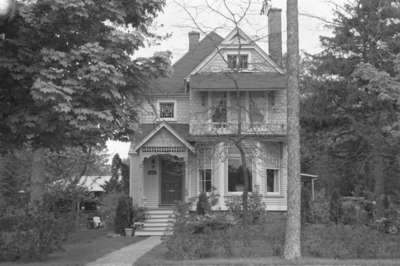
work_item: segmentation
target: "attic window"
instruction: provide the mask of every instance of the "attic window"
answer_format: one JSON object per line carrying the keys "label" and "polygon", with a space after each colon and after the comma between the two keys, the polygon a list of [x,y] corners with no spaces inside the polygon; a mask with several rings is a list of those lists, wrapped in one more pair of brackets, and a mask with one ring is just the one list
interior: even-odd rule
{"label": "attic window", "polygon": [[246,54],[241,54],[240,56],[237,54],[229,54],[227,57],[228,68],[233,69],[237,69],[239,66],[239,69],[247,69],[248,67],[248,55]]}
{"label": "attic window", "polygon": [[161,119],[170,120],[174,120],[175,118],[175,110],[176,106],[175,102],[171,101],[162,101],[164,102],[159,102],[159,116]]}

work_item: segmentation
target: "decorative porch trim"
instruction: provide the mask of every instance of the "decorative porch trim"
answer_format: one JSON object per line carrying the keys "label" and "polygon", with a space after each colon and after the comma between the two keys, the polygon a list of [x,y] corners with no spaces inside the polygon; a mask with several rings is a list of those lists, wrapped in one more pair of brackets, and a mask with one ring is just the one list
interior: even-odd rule
{"label": "decorative porch trim", "polygon": [[142,146],[141,151],[144,152],[165,152],[186,152],[187,148],[184,146],[173,146],[167,147],[169,146],[164,147],[158,146]]}
{"label": "decorative porch trim", "polygon": [[[167,130],[181,142],[188,149],[193,152],[195,151],[195,148],[190,144],[182,137],[171,127],[165,122],[161,122],[158,126],[145,137],[139,144],[135,146],[134,151],[134,152],[138,152],[139,149],[146,143],[158,132],[163,128],[164,128]],[[175,147],[170,147],[173,148],[177,148]],[[163,147],[161,148],[165,148],[167,147]]]}

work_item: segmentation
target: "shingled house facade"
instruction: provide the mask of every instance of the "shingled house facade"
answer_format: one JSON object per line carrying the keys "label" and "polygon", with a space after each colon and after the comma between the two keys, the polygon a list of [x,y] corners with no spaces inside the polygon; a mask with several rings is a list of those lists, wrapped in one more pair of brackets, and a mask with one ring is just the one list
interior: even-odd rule
{"label": "shingled house facade", "polygon": [[[212,31],[200,41],[200,34],[196,32],[189,32],[189,48],[187,53],[173,65],[172,77],[156,80],[152,86],[152,102],[144,106],[140,118],[140,133],[133,138],[129,154],[130,162],[130,194],[135,204],[154,210],[196,197],[202,192],[209,192],[213,191],[220,196],[216,209],[226,210],[226,200],[242,194],[244,183],[240,170],[241,164],[239,154],[236,148],[228,143],[238,128],[237,103],[234,98],[240,93],[240,103],[247,111],[241,114],[241,130],[253,152],[248,161],[248,171],[250,175],[250,191],[256,191],[262,194],[268,210],[275,211],[287,211],[287,168],[288,162],[286,136],[286,80],[282,65],[281,10],[272,8],[268,13],[269,47],[269,54],[264,51],[240,29],[234,29],[225,39]],[[239,67],[241,71],[232,73]]]}

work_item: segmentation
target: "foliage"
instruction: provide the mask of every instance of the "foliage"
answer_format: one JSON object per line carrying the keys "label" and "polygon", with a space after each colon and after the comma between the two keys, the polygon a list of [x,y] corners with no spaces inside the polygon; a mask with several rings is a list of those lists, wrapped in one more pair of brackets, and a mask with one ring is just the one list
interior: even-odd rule
{"label": "foliage", "polygon": [[309,256],[343,259],[359,259],[357,258],[370,259],[383,258],[391,259],[400,257],[400,246],[397,244],[400,239],[399,235],[394,236],[380,233],[366,226],[359,225],[353,226],[340,224],[336,225],[331,224],[329,225],[313,225],[307,226],[303,232],[303,243],[302,247],[305,254]]}
{"label": "foliage", "polygon": [[20,209],[11,208],[7,211],[0,213],[0,261],[29,260],[40,260],[50,253],[61,248],[62,241],[66,239],[67,232],[69,232],[69,222],[62,217],[56,217],[53,213],[49,212],[45,206],[31,206],[30,208]]}
{"label": "foliage", "polygon": [[116,211],[119,199],[125,196],[123,193],[117,192],[113,191],[115,192],[108,193],[102,196],[100,200],[99,211],[99,213],[102,219],[105,223],[106,228],[112,230],[113,230],[114,226],[114,220],[116,215]]}
{"label": "foliage", "polygon": [[104,144],[107,139],[126,140],[128,136],[136,130],[138,104],[144,100],[145,90],[150,79],[166,74],[169,67],[169,53],[159,53],[150,58],[140,58],[132,59],[132,55],[148,41],[163,39],[149,31],[152,21],[165,5],[165,1],[153,0],[126,1],[122,0],[102,1],[46,1],[19,1],[18,16],[4,29],[7,39],[1,42],[0,72],[2,79],[0,110],[1,144],[2,150],[8,150],[27,142],[36,146],[58,148],[66,144],[70,146]]}
{"label": "foliage", "polygon": [[316,193],[315,200],[311,202],[310,207],[310,219],[311,223],[322,224],[326,224],[330,222],[330,202],[327,197],[324,189],[321,191],[317,191]]}
{"label": "foliage", "polygon": [[236,217],[229,212],[214,212],[204,215],[199,215],[196,213],[190,213],[190,204],[182,203],[177,206],[175,213],[176,217],[172,235],[166,237],[167,256],[173,259],[195,259],[211,257],[226,257],[269,256],[281,254],[284,236],[284,222],[280,219],[274,219],[273,215],[264,221],[258,220],[257,223],[248,224],[245,231],[240,218]]}
{"label": "foliage", "polygon": [[[400,168],[397,161],[399,146],[398,122],[399,118],[399,65],[398,54],[400,50],[399,31],[400,5],[394,0],[374,1],[358,0],[347,3],[336,11],[336,16],[332,26],[333,36],[321,38],[323,50],[320,54],[309,58],[304,72],[301,76],[302,82],[302,119],[303,167],[319,174],[321,183],[328,189],[327,194],[333,193],[333,188],[337,188],[339,196],[350,196],[360,188],[364,191],[374,191],[377,200],[384,194],[393,194],[398,190],[400,183],[391,177],[398,174]],[[378,200],[378,211],[384,210],[382,204]]]}
{"label": "foliage", "polygon": [[118,199],[118,204],[116,210],[114,222],[114,232],[119,234],[123,234],[125,228],[128,228],[133,226],[133,208],[132,201],[131,197],[123,196]]}
{"label": "foliage", "polygon": [[[263,200],[263,196],[257,192],[252,192],[254,193],[249,194],[248,201],[248,214],[247,221],[254,224],[265,220],[267,212],[266,211],[266,206]],[[243,211],[242,196],[232,196],[226,203],[229,211],[237,218],[243,218]]]}
{"label": "foliage", "polygon": [[201,215],[205,215],[207,213],[211,210],[211,206],[208,200],[207,194],[204,192],[203,192],[199,194],[197,203],[196,208],[196,210],[197,214]]}
{"label": "foliage", "polygon": [[139,222],[144,222],[146,218],[146,213],[147,209],[144,207],[140,207],[136,205],[132,207],[132,223]]}
{"label": "foliage", "polygon": [[129,192],[129,165],[123,162],[120,157],[118,153],[116,153],[113,157],[111,165],[111,178],[110,180],[105,182],[105,183],[102,187],[106,193],[113,192],[111,191],[123,192],[127,195]]}

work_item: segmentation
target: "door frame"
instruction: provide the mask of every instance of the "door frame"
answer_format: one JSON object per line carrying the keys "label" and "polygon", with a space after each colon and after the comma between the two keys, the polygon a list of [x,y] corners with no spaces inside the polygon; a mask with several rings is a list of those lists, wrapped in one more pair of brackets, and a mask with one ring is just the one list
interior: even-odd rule
{"label": "door frame", "polygon": [[[162,168],[163,160],[162,156],[158,155],[159,165],[159,205],[161,206],[165,206],[176,205],[173,203],[165,203],[163,197],[163,173]],[[182,159],[182,168],[183,174],[182,174],[180,182],[181,186],[180,201],[184,201],[185,191],[186,171],[186,160],[182,157],[171,155],[168,154],[168,156],[176,157],[180,159]]]}

